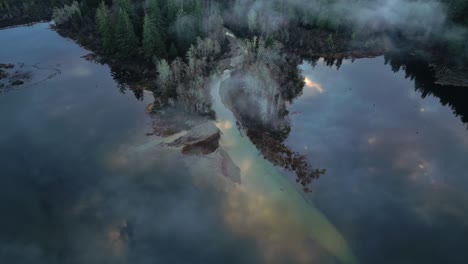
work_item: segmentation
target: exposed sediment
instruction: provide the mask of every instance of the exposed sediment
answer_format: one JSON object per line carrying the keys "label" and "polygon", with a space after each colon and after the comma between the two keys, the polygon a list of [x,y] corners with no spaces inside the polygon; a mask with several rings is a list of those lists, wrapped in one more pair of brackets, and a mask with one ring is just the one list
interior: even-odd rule
{"label": "exposed sediment", "polygon": [[167,144],[167,146],[172,147],[182,147],[182,153],[190,155],[206,155],[211,153],[218,149],[219,146],[220,132],[216,126],[214,125],[212,121],[207,121],[203,123],[198,125],[197,125],[191,129],[184,135],[172,142]]}

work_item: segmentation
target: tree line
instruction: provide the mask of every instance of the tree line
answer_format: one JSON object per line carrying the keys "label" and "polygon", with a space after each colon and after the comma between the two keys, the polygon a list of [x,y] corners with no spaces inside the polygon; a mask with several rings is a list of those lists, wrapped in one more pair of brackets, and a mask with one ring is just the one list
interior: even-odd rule
{"label": "tree line", "polygon": [[[143,57],[150,62],[153,58],[164,59],[173,59],[178,56],[182,56],[196,41],[197,37],[205,37],[208,33],[203,31],[203,25],[205,10],[209,6],[206,0],[151,0],[143,1],[118,0],[114,1],[101,1],[96,4],[94,0],[91,4],[85,1],[75,1],[54,10],[54,21],[62,27],[71,26],[78,30],[86,30],[97,33],[102,46],[102,51],[106,54],[127,58],[134,57]],[[78,15],[76,11],[72,6],[79,6],[82,13]],[[90,10],[84,13],[83,10]]]}
{"label": "tree line", "polygon": [[[313,1],[297,0],[159,0],[155,1],[135,0],[76,0],[80,8],[82,21],[72,20],[76,29],[93,31],[97,29],[94,25],[96,12],[98,11],[99,19],[98,29],[106,50],[110,54],[119,54],[125,56],[131,56],[139,53],[148,58],[155,56],[173,59],[177,56],[183,56],[198,37],[205,37],[203,30],[204,13],[207,7],[216,6],[225,23],[239,35],[251,37],[255,35],[275,38],[285,43],[297,39],[294,35],[302,34],[301,30],[319,29],[328,32],[319,44],[325,51],[334,51],[344,48],[360,47],[367,48],[380,45],[374,37],[380,33],[385,34],[392,30],[392,25],[378,24],[370,22],[356,23],[356,18],[362,16],[358,12],[375,9],[380,0],[317,0]],[[443,32],[442,42],[435,37],[428,39],[434,29],[429,25],[421,25],[417,23],[421,17],[410,17],[415,10],[406,10],[406,6],[395,6],[393,12],[403,12],[406,16],[404,23],[413,23],[418,25],[418,29],[406,32],[406,37],[424,43],[434,43],[446,50],[468,56],[466,36],[466,29],[463,37],[454,37],[455,33]],[[45,19],[51,16],[53,7],[73,6],[73,0],[0,0],[0,20],[20,16]],[[417,1],[409,0],[395,1],[400,5],[407,4],[410,8],[414,2],[417,9],[421,9],[423,14],[427,3],[439,8],[438,4],[442,4],[440,15],[429,19],[436,21],[447,15],[449,27],[468,27],[468,0]],[[338,43],[341,38],[352,45],[346,47]],[[404,32],[408,29],[403,25],[399,30]],[[129,29],[128,25],[133,25],[133,32]],[[300,42],[311,42],[308,38]],[[67,17],[66,13],[57,18]]]}

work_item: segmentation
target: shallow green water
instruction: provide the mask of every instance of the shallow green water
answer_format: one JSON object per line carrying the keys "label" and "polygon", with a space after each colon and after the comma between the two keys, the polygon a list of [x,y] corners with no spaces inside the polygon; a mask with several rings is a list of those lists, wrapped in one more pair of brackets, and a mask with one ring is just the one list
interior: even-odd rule
{"label": "shallow green water", "polygon": [[[288,243],[294,243],[298,250],[303,250],[300,257],[307,258],[307,261],[326,261],[317,257],[317,248],[325,250],[342,263],[356,263],[354,256],[343,237],[318,209],[300,193],[287,178],[279,173],[277,168],[264,158],[248,138],[236,126],[236,121],[233,114],[223,105],[219,91],[221,82],[229,78],[231,72],[225,71],[223,75],[214,78],[211,90],[213,101],[213,108],[217,117],[216,124],[222,133],[220,144],[233,160],[241,168],[241,176],[242,186],[240,190],[251,200],[260,201],[255,208],[240,208],[240,212],[233,212],[238,215],[244,210],[244,217],[252,220],[237,229],[250,228],[255,235],[257,229],[261,229],[269,223],[273,223],[267,231],[267,234],[259,234],[259,239],[264,241],[266,245],[264,250],[270,253],[273,261],[276,256],[271,244],[284,244],[285,248],[289,247]],[[289,235],[294,235],[297,240],[289,241]],[[316,245],[306,242],[313,239]],[[264,210],[268,211],[267,215],[262,214]],[[241,224],[234,221],[232,224]]]}

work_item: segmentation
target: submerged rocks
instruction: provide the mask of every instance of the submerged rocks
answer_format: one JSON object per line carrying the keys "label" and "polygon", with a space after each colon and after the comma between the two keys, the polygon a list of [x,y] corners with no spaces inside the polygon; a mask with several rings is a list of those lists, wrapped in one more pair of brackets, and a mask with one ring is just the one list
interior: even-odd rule
{"label": "submerged rocks", "polygon": [[236,183],[241,184],[241,173],[240,169],[233,161],[229,155],[224,149],[220,148],[219,152],[221,156],[221,166],[222,174],[226,177],[232,181]]}
{"label": "submerged rocks", "polygon": [[170,143],[164,144],[169,147],[181,148],[181,152],[186,155],[194,156],[197,155],[201,155],[209,157],[216,164],[215,166],[219,169],[221,174],[232,182],[239,184],[241,183],[241,173],[240,169],[233,161],[227,152],[221,148],[219,143],[221,136],[221,132],[210,119],[191,128],[189,131]]}
{"label": "submerged rocks", "polygon": [[97,59],[97,54],[93,53],[89,53],[80,57],[88,61],[96,61]]}
{"label": "submerged rocks", "polygon": [[41,83],[49,80],[61,74],[61,70],[57,67],[61,66],[58,64],[54,66],[44,66],[40,63],[32,64],[27,64],[19,62],[15,64],[5,63],[0,63],[0,93],[5,93],[17,89],[31,87]]}
{"label": "submerged rocks", "polygon": [[8,64],[2,63],[0,63],[0,69],[10,69],[14,68],[14,65],[12,64],[6,63]]}
{"label": "submerged rocks", "polygon": [[10,74],[5,70],[10,69],[14,68],[14,65],[12,64],[8,64],[0,63],[0,80],[7,78]]}
{"label": "submerged rocks", "polygon": [[0,92],[7,92],[11,90],[16,88],[17,86],[21,86],[28,82],[30,82],[32,78],[32,69],[24,69],[24,63],[19,63],[17,68],[14,64],[6,63],[0,63]]}
{"label": "submerged rocks", "polygon": [[0,70],[0,80],[8,77],[9,75],[9,74],[1,69]]}
{"label": "submerged rocks", "polygon": [[206,155],[211,153],[215,151],[219,146],[220,134],[219,132],[215,134],[214,134],[203,140],[195,142],[195,143],[186,145],[182,148],[182,152],[183,154],[192,155]]}
{"label": "submerged rocks", "polygon": [[173,147],[182,147],[182,153],[190,155],[194,155],[199,154],[205,155],[214,152],[219,146],[220,132],[218,128],[216,127],[212,121],[207,121],[192,128],[189,132],[172,142],[167,145]]}
{"label": "submerged rocks", "polygon": [[24,81],[20,80],[13,80],[15,81],[11,81],[10,84],[13,86],[18,86],[24,84]]}

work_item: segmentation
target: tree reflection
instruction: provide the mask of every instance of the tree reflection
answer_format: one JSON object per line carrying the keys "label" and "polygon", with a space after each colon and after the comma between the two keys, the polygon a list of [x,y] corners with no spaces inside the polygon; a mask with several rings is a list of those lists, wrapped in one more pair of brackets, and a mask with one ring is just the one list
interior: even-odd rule
{"label": "tree reflection", "polygon": [[[439,98],[441,104],[450,106],[453,112],[457,116],[459,116],[463,123],[468,124],[468,106],[465,101],[468,96],[468,91],[467,87],[456,86],[452,85],[443,85],[438,83],[437,74],[437,69],[443,68],[443,65],[432,65],[421,55],[415,54],[411,54],[404,52],[387,52],[384,56],[385,60],[385,64],[390,66],[393,72],[405,71],[405,78],[414,81],[415,90],[421,93],[421,97],[433,96]],[[342,64],[343,58],[331,56],[326,58],[320,57],[308,57],[304,59],[314,67],[315,67],[319,61],[323,61],[324,64],[330,68],[335,66],[338,70]]]}
{"label": "tree reflection", "polygon": [[[230,78],[223,83],[220,91],[225,105],[234,113],[240,133],[245,132],[251,141],[267,160],[278,166],[294,172],[297,176],[297,182],[303,186],[305,192],[309,192],[312,181],[324,174],[326,170],[313,168],[303,155],[290,149],[284,144],[284,140],[288,137],[291,127],[287,106],[296,98],[303,94],[304,84],[304,79],[299,68],[302,59],[292,54],[283,54],[279,43],[272,42],[267,40],[256,38],[242,42],[246,47],[247,52],[237,70],[232,73]],[[204,89],[195,87],[195,91],[202,91],[201,96],[188,100],[178,90],[182,90],[171,88],[178,93],[167,93],[167,87],[154,91],[155,102],[146,109],[154,118],[154,135],[168,136],[183,130],[188,130],[201,119],[215,119],[213,111],[192,107],[206,100],[206,90],[209,85],[205,82]],[[175,68],[171,66],[172,77],[168,79],[181,80],[179,86],[194,79],[196,75],[190,74],[191,65]],[[183,68],[183,78],[177,78],[178,68]],[[156,68],[166,69],[165,63],[160,62]],[[168,84],[159,78],[155,87],[162,83]],[[202,76],[206,74],[199,71],[198,75]],[[173,87],[179,82],[172,82]],[[194,45],[193,51],[198,50]],[[130,85],[135,92],[134,85]],[[212,103],[205,103],[206,107]],[[217,64],[214,60],[211,64]],[[125,77],[124,74],[117,77]],[[184,64],[181,60],[179,64]],[[184,85],[188,88],[193,87]]]}
{"label": "tree reflection", "polygon": [[468,91],[467,87],[463,87],[448,85],[443,85],[437,84],[436,71],[435,69],[437,66],[432,67],[421,57],[417,55],[412,55],[401,53],[389,53],[385,55],[385,63],[391,66],[392,70],[395,72],[402,70],[405,72],[405,77],[414,81],[415,89],[416,91],[420,92],[422,97],[433,96],[437,97],[442,105],[449,105],[455,115],[460,117],[463,123],[468,123],[468,106],[466,103],[466,98],[468,98]]}
{"label": "tree reflection", "polygon": [[304,85],[304,79],[298,66],[302,61],[299,57],[292,54],[274,56],[278,52],[274,45],[269,46],[260,40],[253,39],[253,43],[247,43],[250,52],[241,68],[233,73],[230,78],[222,84],[221,93],[224,103],[231,110],[238,121],[237,125],[239,129],[245,131],[252,142],[260,151],[264,158],[276,165],[294,172],[297,176],[296,181],[302,185],[305,192],[311,191],[310,184],[327,171],[323,169],[316,169],[310,164],[305,156],[297,152],[292,151],[284,142],[291,130],[291,125],[287,108],[292,101],[303,93]]}

